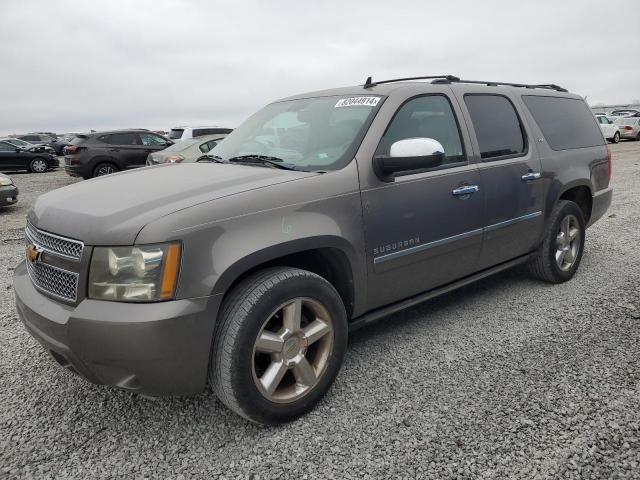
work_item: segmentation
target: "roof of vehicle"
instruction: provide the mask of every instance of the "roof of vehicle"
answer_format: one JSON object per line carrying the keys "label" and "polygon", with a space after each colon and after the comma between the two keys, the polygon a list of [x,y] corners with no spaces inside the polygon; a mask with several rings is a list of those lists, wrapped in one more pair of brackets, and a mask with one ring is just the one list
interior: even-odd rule
{"label": "roof of vehicle", "polygon": [[133,129],[122,129],[114,130],[100,131],[92,132],[86,133],[88,132],[76,134],[74,135],[78,136],[102,135],[106,134],[125,133],[135,133],[142,132],[153,133],[146,129],[138,128]]}
{"label": "roof of vehicle", "polygon": [[567,97],[582,98],[577,95],[569,93],[565,88],[552,84],[523,84],[504,82],[490,81],[462,80],[457,77],[448,75],[440,76],[413,77],[390,80],[373,81],[369,76],[364,84],[303,93],[278,100],[283,101],[312,97],[354,95],[364,96],[373,94],[386,96],[399,89],[420,86],[428,90],[431,85],[436,86],[444,84],[448,85],[455,89],[465,89],[471,85],[480,86],[505,88],[517,92],[521,92],[525,90],[530,94]]}
{"label": "roof of vehicle", "polygon": [[216,125],[197,125],[195,126],[180,126],[172,127],[172,130],[179,129],[184,129],[189,128],[193,129],[200,128],[230,128]]}

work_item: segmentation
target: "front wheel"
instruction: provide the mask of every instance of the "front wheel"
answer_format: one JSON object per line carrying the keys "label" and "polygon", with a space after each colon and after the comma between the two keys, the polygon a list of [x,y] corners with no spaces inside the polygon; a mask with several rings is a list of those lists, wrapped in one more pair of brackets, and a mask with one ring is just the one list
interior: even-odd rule
{"label": "front wheel", "polygon": [[346,312],[340,296],[332,285],[322,277],[304,270],[278,267],[259,272],[245,280],[233,290],[223,304],[213,343],[209,376],[210,385],[220,400],[233,411],[254,422],[264,424],[277,424],[290,421],[310,411],[329,389],[340,369],[346,351],[348,330]]}
{"label": "front wheel", "polygon": [[560,283],[570,280],[578,269],[584,249],[585,237],[585,223],[581,209],[576,203],[565,200],[560,200],[553,210],[546,229],[542,243],[534,255],[529,265],[529,270],[534,277],[552,283]]}
{"label": "front wheel", "polygon": [[43,173],[47,171],[48,169],[48,165],[46,161],[42,158],[34,158],[31,162],[30,161],[29,170],[34,173]]}
{"label": "front wheel", "polygon": [[619,132],[615,132],[615,133],[612,139],[612,142],[618,144],[620,140],[620,136]]}

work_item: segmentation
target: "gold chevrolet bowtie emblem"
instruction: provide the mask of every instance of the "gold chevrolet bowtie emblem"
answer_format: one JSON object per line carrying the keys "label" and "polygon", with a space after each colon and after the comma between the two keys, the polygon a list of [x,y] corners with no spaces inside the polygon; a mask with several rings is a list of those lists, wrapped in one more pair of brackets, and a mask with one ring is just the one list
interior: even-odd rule
{"label": "gold chevrolet bowtie emblem", "polygon": [[40,255],[41,251],[35,245],[31,244],[29,244],[26,248],[26,259],[31,262],[34,263],[37,261]]}

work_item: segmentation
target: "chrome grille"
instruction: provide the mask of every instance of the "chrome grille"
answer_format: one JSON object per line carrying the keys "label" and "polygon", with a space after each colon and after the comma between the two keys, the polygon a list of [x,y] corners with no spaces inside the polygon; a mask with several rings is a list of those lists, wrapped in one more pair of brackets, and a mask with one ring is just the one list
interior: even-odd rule
{"label": "chrome grille", "polygon": [[26,237],[36,245],[53,254],[80,261],[84,247],[84,244],[80,241],[62,237],[46,232],[39,230],[28,223],[25,229]]}
{"label": "chrome grille", "polygon": [[27,260],[26,263],[28,272],[31,279],[35,286],[45,292],[65,300],[72,301],[76,301],[77,295],[79,274],[67,271],[50,265],[39,262],[33,263]]}

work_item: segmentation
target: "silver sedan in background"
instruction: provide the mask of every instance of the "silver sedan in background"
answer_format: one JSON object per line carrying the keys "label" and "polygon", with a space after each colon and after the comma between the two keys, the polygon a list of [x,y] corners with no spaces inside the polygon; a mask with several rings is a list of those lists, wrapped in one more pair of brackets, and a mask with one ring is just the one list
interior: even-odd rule
{"label": "silver sedan in background", "polygon": [[621,138],[623,138],[640,141],[640,117],[628,117],[624,118],[617,118],[614,122],[619,128]]}
{"label": "silver sedan in background", "polygon": [[178,142],[163,150],[152,153],[148,155],[146,163],[147,166],[155,165],[165,163],[183,163],[193,162],[203,155],[207,153],[223,140],[226,134],[214,134],[190,139]]}

